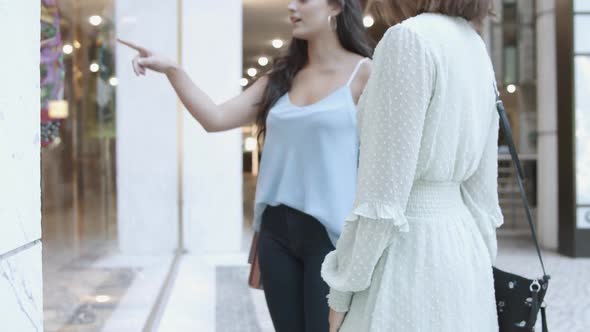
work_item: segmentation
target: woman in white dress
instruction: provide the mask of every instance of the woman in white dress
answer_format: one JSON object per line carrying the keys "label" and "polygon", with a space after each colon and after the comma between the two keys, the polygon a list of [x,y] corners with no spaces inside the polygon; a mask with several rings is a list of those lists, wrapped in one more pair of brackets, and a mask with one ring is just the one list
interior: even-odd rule
{"label": "woman in white dress", "polygon": [[352,332],[498,332],[492,269],[496,256],[496,230],[503,222],[497,191],[497,145],[499,121],[495,106],[494,72],[485,45],[474,27],[487,15],[491,0],[381,0],[382,9],[391,9],[399,23],[388,30],[375,51],[372,74],[359,103],[360,156],[355,203],[335,250],[326,257],[321,274],[331,288],[329,296],[331,331]]}

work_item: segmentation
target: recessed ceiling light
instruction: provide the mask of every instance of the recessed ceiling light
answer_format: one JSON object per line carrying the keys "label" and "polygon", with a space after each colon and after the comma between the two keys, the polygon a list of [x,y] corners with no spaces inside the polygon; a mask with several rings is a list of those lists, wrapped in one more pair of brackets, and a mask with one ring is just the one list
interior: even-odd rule
{"label": "recessed ceiling light", "polygon": [[100,67],[97,63],[95,63],[95,62],[91,64],[89,68],[91,72],[95,73],[99,71]]}
{"label": "recessed ceiling light", "polygon": [[255,77],[256,76],[258,72],[256,68],[250,68],[247,70],[247,74],[251,77]]}
{"label": "recessed ceiling light", "polygon": [[103,21],[102,17],[98,15],[94,15],[89,17],[89,23],[94,26],[99,26]]}
{"label": "recessed ceiling light", "polygon": [[65,44],[62,49],[64,54],[72,54],[74,48],[73,47],[71,44]]}
{"label": "recessed ceiling light", "polygon": [[269,61],[269,59],[267,57],[263,56],[261,56],[258,60],[259,65],[264,66],[268,65]]}
{"label": "recessed ceiling light", "polygon": [[272,45],[275,49],[279,49],[283,47],[284,43],[281,39],[276,39],[272,40]]}

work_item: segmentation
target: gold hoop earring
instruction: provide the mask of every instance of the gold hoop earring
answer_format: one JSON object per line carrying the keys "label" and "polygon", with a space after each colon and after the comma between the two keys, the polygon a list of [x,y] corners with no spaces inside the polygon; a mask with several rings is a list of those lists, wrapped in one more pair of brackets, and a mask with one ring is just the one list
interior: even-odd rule
{"label": "gold hoop earring", "polygon": [[328,21],[329,25],[333,31],[336,31],[338,26],[337,19],[336,19],[331,15],[328,16]]}

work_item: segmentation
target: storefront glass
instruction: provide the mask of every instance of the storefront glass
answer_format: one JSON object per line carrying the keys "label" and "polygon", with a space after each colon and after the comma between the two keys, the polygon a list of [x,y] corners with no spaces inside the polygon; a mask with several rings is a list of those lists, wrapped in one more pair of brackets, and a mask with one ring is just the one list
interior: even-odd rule
{"label": "storefront glass", "polygon": [[577,215],[577,227],[581,229],[590,229],[590,39],[587,32],[590,31],[590,1],[582,0],[574,0],[574,81],[575,87],[574,91],[575,97],[575,139],[576,203],[578,208]]}
{"label": "storefront glass", "polygon": [[[495,3],[497,16],[490,20],[489,35],[483,36],[490,41],[490,55],[496,70],[498,86],[512,126],[514,140],[519,152],[519,156],[525,168],[525,188],[533,209],[537,206],[536,180],[537,156],[537,89],[536,36],[535,5],[534,1],[496,0]],[[504,137],[500,135],[499,146],[499,190],[500,202],[505,218],[505,224],[502,231],[518,233],[526,231],[528,227],[522,206],[519,189],[517,185],[516,176]]]}
{"label": "storefront glass", "polygon": [[575,76],[576,88],[575,92],[576,98],[576,155],[577,181],[576,188],[578,204],[590,205],[590,56],[577,56],[575,60]]}
{"label": "storefront glass", "polygon": [[590,1],[586,0],[574,0],[574,11],[578,13],[583,12],[590,12]]}
{"label": "storefront glass", "polygon": [[574,47],[576,53],[590,53],[590,43],[588,33],[590,30],[590,14],[588,15],[576,14],[574,18]]}
{"label": "storefront glass", "polygon": [[[108,326],[117,327],[117,312],[129,310],[124,320],[127,326],[143,327],[163,281],[151,268],[156,265],[163,271],[167,268],[167,258],[149,257],[133,259],[120,253],[117,244],[117,195],[115,102],[118,82],[115,65],[115,39],[114,0],[89,1],[73,0],[42,0],[41,35],[42,167],[42,210],[44,297],[44,331],[98,331]],[[146,291],[138,298],[130,289],[139,286]]]}

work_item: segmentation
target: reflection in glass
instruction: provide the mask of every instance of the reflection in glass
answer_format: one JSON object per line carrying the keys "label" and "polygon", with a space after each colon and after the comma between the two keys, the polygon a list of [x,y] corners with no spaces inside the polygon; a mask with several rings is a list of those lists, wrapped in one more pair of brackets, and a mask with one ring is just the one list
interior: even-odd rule
{"label": "reflection in glass", "polygon": [[510,46],[512,47],[504,47],[504,84],[512,84],[518,82],[518,55],[516,47]]}
{"label": "reflection in glass", "polygon": [[590,38],[589,34],[590,28],[590,15],[574,15],[574,34],[575,32],[574,41],[574,49],[575,53],[590,53]]}
{"label": "reflection in glass", "polygon": [[577,205],[584,204],[590,205],[590,56],[577,56],[575,59],[575,94],[576,98],[575,109],[576,162],[576,181]]}
{"label": "reflection in glass", "polygon": [[577,228],[582,229],[590,229],[590,208],[584,207],[580,207],[578,208],[577,209]]}
{"label": "reflection in glass", "polygon": [[[114,120],[115,88],[107,82],[115,73],[113,47],[114,43],[113,8],[111,0],[86,6],[82,1],[43,0],[42,31],[51,32],[52,27],[57,28],[57,32],[50,34],[56,39],[53,44],[60,46],[58,52],[59,65],[54,67],[45,66],[48,80],[54,77],[62,84],[62,90],[57,94],[46,93],[50,98],[44,105],[42,122],[49,128],[43,136],[42,165],[42,212],[44,284],[44,331],[66,330],[87,331],[99,329],[113,310],[113,306],[98,306],[94,294],[100,291],[117,303],[137,274],[130,268],[105,269],[93,265],[116,252],[116,235],[115,126]],[[86,18],[92,12],[98,12],[105,17],[100,26],[91,26]],[[89,65],[92,61],[101,64],[101,71],[90,72]],[[116,280],[109,289],[100,289],[108,280]],[[43,53],[49,61],[51,53]],[[52,26],[50,18],[58,22]],[[54,131],[50,124],[57,124]]]}
{"label": "reflection in glass", "polygon": [[[42,144],[42,206],[44,304],[44,332],[71,331],[82,332],[99,331],[106,326],[115,331],[140,331],[162,285],[171,257],[129,257],[119,251],[117,228],[117,197],[115,104],[118,81],[115,64],[114,0],[89,1],[73,0],[42,0],[41,29]],[[142,285],[141,298],[134,298],[127,291],[138,283]],[[129,303],[133,304],[134,315],[114,315],[115,311],[129,310]],[[115,327],[125,323],[128,328]]]}
{"label": "reflection in glass", "polygon": [[590,12],[590,1],[586,0],[574,0],[574,11],[577,12]]}

